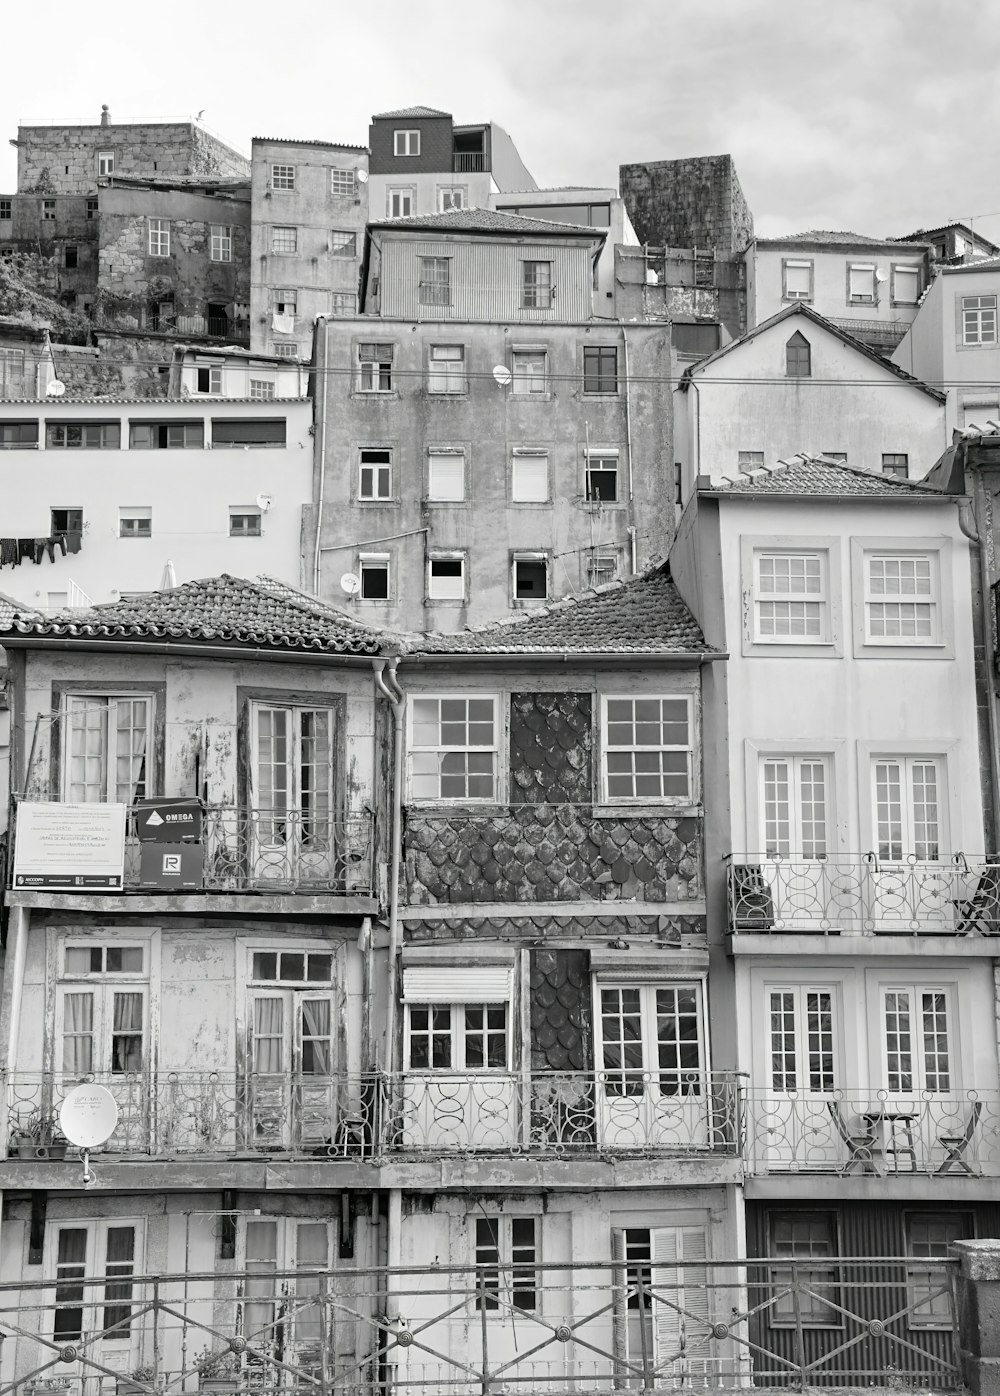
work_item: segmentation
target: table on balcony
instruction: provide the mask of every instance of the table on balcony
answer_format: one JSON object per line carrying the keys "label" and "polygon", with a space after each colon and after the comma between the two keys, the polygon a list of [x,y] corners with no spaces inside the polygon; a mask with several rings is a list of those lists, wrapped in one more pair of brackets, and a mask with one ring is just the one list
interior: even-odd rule
{"label": "table on balcony", "polygon": [[879,1104],[862,1113],[862,1117],[874,1130],[880,1127],[884,1130],[883,1157],[887,1160],[892,1157],[892,1169],[895,1174],[899,1173],[899,1159],[901,1155],[909,1157],[911,1172],[917,1172],[916,1153],[913,1135],[913,1122],[918,1117],[915,1109],[886,1108]]}

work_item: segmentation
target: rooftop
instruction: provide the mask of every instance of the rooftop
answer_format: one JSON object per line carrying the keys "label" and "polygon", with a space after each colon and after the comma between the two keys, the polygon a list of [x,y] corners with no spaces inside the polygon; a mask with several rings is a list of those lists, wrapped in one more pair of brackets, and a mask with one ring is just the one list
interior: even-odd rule
{"label": "rooftop", "polygon": [[374,114],[371,120],[411,118],[451,118],[451,113],[420,105],[412,106],[412,107]]}
{"label": "rooftop", "polygon": [[[860,246],[883,247],[903,245],[908,240],[876,237],[845,230],[829,230],[815,229],[774,237],[757,239],[758,244],[765,245],[769,244],[806,243],[856,247]],[[921,244],[922,238],[914,238],[914,244]]]}
{"label": "rooftop", "polygon": [[908,498],[942,499],[941,491],[923,484],[860,469],[824,456],[803,454],[749,472],[736,478],[724,477],[720,480],[699,484],[699,493],[751,494],[896,499]]}
{"label": "rooftop", "polygon": [[369,227],[473,233],[528,236],[578,236],[583,237],[606,236],[608,229],[594,229],[566,223],[561,223],[491,210],[469,208],[428,215],[371,221]]}
{"label": "rooftop", "polygon": [[306,139],[253,136],[251,144],[268,144],[339,150],[343,151],[367,153],[367,146],[363,146]]}

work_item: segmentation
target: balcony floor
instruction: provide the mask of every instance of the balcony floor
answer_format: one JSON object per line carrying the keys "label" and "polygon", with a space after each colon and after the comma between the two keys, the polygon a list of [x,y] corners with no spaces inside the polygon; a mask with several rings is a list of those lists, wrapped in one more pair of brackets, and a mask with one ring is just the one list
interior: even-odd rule
{"label": "balcony floor", "polygon": [[109,894],[10,889],[4,896],[9,906],[117,914],[165,913],[202,914],[326,916],[333,915],[369,916],[378,914],[378,900],[369,896],[341,896],[324,893],[304,893],[299,891],[247,893],[206,890],[184,893],[153,893],[140,891]]}

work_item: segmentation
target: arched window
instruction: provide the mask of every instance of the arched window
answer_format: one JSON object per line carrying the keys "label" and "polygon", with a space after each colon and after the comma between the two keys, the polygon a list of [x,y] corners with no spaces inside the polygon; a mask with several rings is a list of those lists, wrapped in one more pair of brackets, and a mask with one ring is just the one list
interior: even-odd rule
{"label": "arched window", "polygon": [[796,331],[786,343],[786,376],[793,377],[806,377],[811,376],[811,348],[809,342],[800,331]]}

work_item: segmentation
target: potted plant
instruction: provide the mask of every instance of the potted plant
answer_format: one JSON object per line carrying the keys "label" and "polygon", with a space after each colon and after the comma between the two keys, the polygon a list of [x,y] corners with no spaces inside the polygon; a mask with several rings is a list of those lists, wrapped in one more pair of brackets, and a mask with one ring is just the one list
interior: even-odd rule
{"label": "potted plant", "polygon": [[52,1112],[43,1112],[35,1106],[27,1115],[17,1115],[12,1126],[9,1144],[9,1156],[14,1157],[36,1159],[61,1160],[65,1159],[69,1143],[59,1130],[56,1115]]}
{"label": "potted plant", "polygon": [[206,1346],[195,1356],[194,1364],[199,1376],[199,1391],[207,1393],[214,1393],[218,1396],[229,1396],[239,1390],[239,1362],[237,1356],[227,1347],[215,1352]]}
{"label": "potted plant", "polygon": [[150,1364],[144,1364],[137,1367],[129,1374],[118,1377],[116,1386],[117,1396],[148,1396],[148,1390],[156,1385],[156,1372],[154,1366]]}

